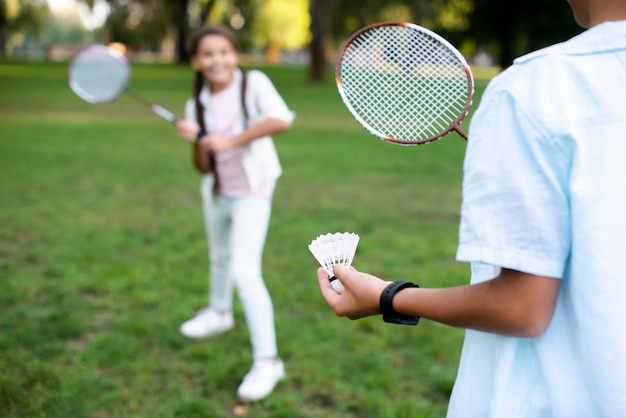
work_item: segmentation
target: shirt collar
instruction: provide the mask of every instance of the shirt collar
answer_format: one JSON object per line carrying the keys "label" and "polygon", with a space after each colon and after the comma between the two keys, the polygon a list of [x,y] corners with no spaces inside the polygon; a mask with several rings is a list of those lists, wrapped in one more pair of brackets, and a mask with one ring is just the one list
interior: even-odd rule
{"label": "shirt collar", "polygon": [[[202,105],[206,107],[209,104],[211,96],[210,90],[208,84],[205,82],[199,96],[199,99]],[[242,73],[241,68],[237,67],[233,69],[233,77],[231,81],[231,85],[235,84],[238,85],[240,84],[242,77]]]}

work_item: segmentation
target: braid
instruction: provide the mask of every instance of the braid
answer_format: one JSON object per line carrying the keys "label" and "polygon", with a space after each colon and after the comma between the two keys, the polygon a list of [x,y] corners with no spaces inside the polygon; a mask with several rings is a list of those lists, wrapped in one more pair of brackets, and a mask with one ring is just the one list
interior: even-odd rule
{"label": "braid", "polygon": [[247,107],[246,103],[247,83],[247,76],[246,71],[243,67],[239,66],[242,75],[241,86],[241,95],[240,99],[244,117],[244,128],[247,127],[249,116]]}
{"label": "braid", "polygon": [[200,100],[200,94],[202,90],[204,83],[204,79],[202,74],[199,70],[195,72],[193,87],[193,95],[195,104],[196,116],[197,123],[200,125],[202,131],[206,132],[206,128],[204,118],[204,108]]}
{"label": "braid", "polygon": [[[239,52],[239,46],[235,34],[226,27],[219,25],[204,25],[196,31],[189,41],[187,47],[190,58],[197,55],[200,41],[206,36],[213,35],[218,35],[226,37],[231,43],[236,51]],[[195,107],[196,120],[202,132],[208,132],[204,118],[204,108],[200,100],[200,94],[204,86],[204,77],[200,71],[196,71],[194,75],[193,84],[193,95]],[[193,153],[193,162],[196,168],[202,173],[206,173],[212,170],[215,165],[214,157],[212,153],[202,155],[201,148],[198,143],[194,143],[192,147]],[[214,169],[214,174],[216,178],[215,183],[216,188],[218,183],[217,174]],[[244,115],[247,120],[247,110],[244,103]],[[244,84],[242,93],[245,94],[245,86]],[[245,81],[245,72],[244,74],[244,83]]]}
{"label": "braid", "polygon": [[[213,35],[219,35],[227,38],[236,51],[239,52],[239,45],[235,33],[228,28],[222,25],[215,25],[207,24],[198,29],[189,40],[187,47],[188,54],[192,57],[197,54],[200,41],[206,36]],[[203,107],[199,100],[199,96],[204,84],[204,80],[201,72],[197,71],[194,78],[193,87],[194,96],[196,108],[196,113],[197,123],[201,126],[202,130],[206,132],[205,122],[203,116]]]}

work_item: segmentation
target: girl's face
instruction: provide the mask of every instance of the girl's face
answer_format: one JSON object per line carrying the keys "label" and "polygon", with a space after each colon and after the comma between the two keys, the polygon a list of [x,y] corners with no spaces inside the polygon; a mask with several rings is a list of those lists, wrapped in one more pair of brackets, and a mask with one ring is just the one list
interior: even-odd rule
{"label": "girl's face", "polygon": [[191,59],[191,65],[194,70],[202,73],[204,77],[209,83],[212,92],[217,92],[227,87],[231,82],[233,75],[233,70],[238,64],[238,57],[237,52],[229,39],[221,35],[206,35],[199,41],[197,53]]}

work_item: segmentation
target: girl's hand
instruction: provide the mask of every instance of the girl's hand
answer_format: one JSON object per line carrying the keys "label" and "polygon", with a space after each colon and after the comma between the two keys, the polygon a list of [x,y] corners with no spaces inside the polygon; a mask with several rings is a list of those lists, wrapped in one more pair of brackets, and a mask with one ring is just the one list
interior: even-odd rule
{"label": "girl's hand", "polygon": [[215,135],[208,135],[200,140],[200,143],[210,151],[214,153],[219,153],[227,150],[233,147],[233,141],[229,138],[221,136]]}
{"label": "girl's hand", "polygon": [[201,129],[199,125],[193,122],[186,120],[178,120],[175,125],[176,125],[177,134],[180,139],[190,142],[196,142],[196,138],[198,133]]}

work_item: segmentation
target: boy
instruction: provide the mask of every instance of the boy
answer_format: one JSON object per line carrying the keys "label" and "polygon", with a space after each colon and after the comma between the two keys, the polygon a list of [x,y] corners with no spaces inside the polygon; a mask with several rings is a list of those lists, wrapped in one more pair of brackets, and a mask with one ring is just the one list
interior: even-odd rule
{"label": "boy", "polygon": [[355,319],[382,313],[386,321],[412,323],[418,316],[467,330],[459,370],[449,407],[448,417],[626,417],[626,336],[623,323],[626,318],[626,273],[621,269],[626,255],[626,72],[626,0],[568,0],[577,23],[588,30],[566,42],[523,56],[489,84],[471,123],[465,163],[458,260],[470,262],[472,275],[470,285],[444,289],[420,289],[409,283],[393,283],[343,267],[334,268],[346,291],[340,295],[334,292],[323,268],[317,271],[322,295],[337,315]]}

